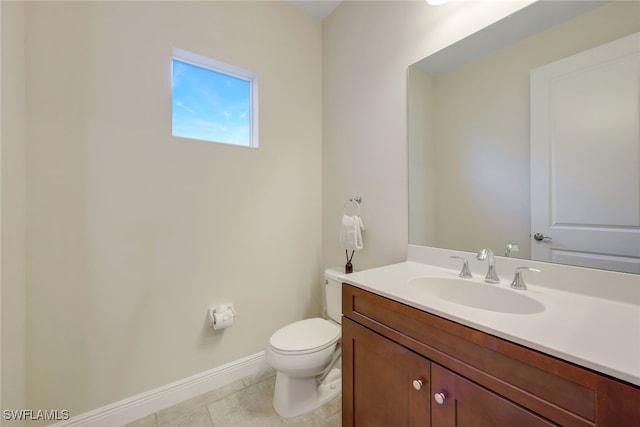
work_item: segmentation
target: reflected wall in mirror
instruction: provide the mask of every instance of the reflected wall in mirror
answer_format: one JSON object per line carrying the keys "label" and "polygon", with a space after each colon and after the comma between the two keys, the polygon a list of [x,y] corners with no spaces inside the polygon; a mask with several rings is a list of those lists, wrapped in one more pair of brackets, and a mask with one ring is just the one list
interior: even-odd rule
{"label": "reflected wall in mirror", "polygon": [[[506,243],[516,243],[520,250],[511,256],[531,260],[532,232],[531,228],[530,153],[530,71],[542,66],[627,36],[640,32],[640,2],[549,2],[541,1],[528,6],[515,14],[409,67],[408,75],[409,201],[409,244],[475,252],[487,246],[498,255],[504,255]],[[629,230],[633,256],[640,258],[640,205],[624,226]],[[640,263],[633,261],[620,268],[588,263],[582,259],[576,263],[557,257],[550,261],[639,273]],[[640,144],[635,131],[634,180],[639,181]],[[562,243],[548,239],[537,243],[562,249]],[[631,182],[631,193],[638,193],[640,182]],[[480,55],[482,48],[491,48],[491,52]],[[635,114],[636,130],[640,120]],[[521,32],[510,38],[507,34]]]}

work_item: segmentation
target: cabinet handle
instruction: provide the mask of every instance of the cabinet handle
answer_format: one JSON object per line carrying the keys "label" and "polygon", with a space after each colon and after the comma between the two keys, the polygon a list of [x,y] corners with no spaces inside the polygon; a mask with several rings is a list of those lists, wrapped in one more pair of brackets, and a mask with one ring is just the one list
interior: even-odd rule
{"label": "cabinet handle", "polygon": [[420,379],[415,379],[417,380],[413,380],[412,384],[415,390],[421,390],[423,383],[424,382]]}
{"label": "cabinet handle", "polygon": [[446,398],[446,395],[443,393],[435,393],[434,396],[435,401],[439,404],[441,405],[445,402]]}

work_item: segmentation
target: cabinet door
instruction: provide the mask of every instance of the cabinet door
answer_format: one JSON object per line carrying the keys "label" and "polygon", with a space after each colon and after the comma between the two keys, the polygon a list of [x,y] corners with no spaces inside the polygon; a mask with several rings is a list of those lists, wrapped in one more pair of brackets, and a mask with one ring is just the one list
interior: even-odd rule
{"label": "cabinet door", "polygon": [[[476,427],[503,426],[507,427],[516,426],[536,427],[541,426],[552,426],[556,425],[480,386],[467,380],[452,372],[433,363],[431,371],[433,401],[432,406],[432,427],[471,426]],[[436,394],[441,394],[436,401]]]}
{"label": "cabinet door", "polygon": [[430,383],[429,378],[430,362],[426,359],[398,344],[391,341],[372,331],[344,318],[342,324],[343,338],[343,426],[368,427],[380,427],[425,426],[430,425]]}

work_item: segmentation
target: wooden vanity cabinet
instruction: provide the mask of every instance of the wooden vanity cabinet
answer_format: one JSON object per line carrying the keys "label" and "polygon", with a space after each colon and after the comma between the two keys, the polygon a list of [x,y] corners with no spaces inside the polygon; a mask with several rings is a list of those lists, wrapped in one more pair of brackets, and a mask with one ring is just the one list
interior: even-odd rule
{"label": "wooden vanity cabinet", "polygon": [[622,382],[581,367],[357,288],[343,284],[343,427],[402,426],[567,426],[600,426],[615,427],[640,426],[640,387]]}
{"label": "wooden vanity cabinet", "polygon": [[352,404],[342,408],[350,413],[349,418],[358,421],[354,425],[372,427],[381,426],[426,426],[430,419],[430,398],[429,389],[430,362],[419,355],[345,318],[343,324],[343,341],[346,334],[349,345],[343,348],[343,360],[350,360],[343,369],[348,365],[349,377],[353,379],[348,392],[343,387],[343,392],[357,397]]}
{"label": "wooden vanity cabinet", "polygon": [[432,364],[432,394],[439,393],[445,398],[439,402],[434,400],[431,425],[439,427],[468,426],[484,427],[495,426],[514,426],[539,427],[556,425],[528,410],[507,400],[496,394],[438,365]]}

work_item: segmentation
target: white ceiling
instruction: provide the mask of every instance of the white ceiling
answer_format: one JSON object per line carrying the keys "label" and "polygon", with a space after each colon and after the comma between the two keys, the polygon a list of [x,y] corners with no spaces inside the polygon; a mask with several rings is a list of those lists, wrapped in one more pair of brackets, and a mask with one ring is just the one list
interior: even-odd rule
{"label": "white ceiling", "polygon": [[314,18],[321,21],[325,18],[340,4],[342,0],[283,0],[292,6],[297,8]]}

